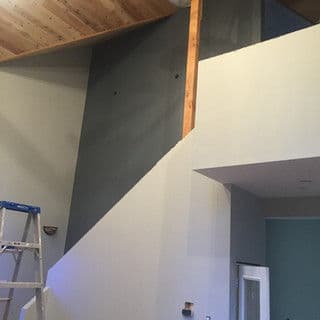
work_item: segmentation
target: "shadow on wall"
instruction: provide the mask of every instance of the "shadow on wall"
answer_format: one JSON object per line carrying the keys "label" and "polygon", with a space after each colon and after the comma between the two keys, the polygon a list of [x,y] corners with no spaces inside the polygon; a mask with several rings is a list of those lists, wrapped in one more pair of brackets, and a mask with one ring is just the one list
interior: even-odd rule
{"label": "shadow on wall", "polygon": [[[2,199],[39,205],[43,209],[42,220],[43,225],[55,225],[59,227],[59,231],[55,237],[51,238],[44,236],[44,266],[45,272],[63,255],[71,198],[86,92],[90,58],[90,50],[78,48],[57,53],[28,58],[20,61],[14,61],[0,65],[0,174],[1,178],[0,195]],[[9,320],[18,319],[20,309],[35,293],[31,290],[16,290]],[[12,237],[17,240],[13,231],[19,230],[19,239],[24,226],[19,218],[10,214],[14,228],[6,226],[7,238]],[[20,279],[25,281],[34,279],[32,264],[24,260],[20,272]],[[9,262],[1,261],[1,279],[10,279],[12,274],[12,258]]]}
{"label": "shadow on wall", "polygon": [[[61,172],[57,172],[55,169],[46,158],[42,156],[41,152],[33,142],[28,140],[27,138],[20,129],[7,119],[4,114],[0,112],[0,141],[1,149],[3,148],[7,153],[5,157],[10,159],[10,160],[18,163],[19,167],[23,167],[28,174],[34,177],[33,179],[38,181],[52,192],[60,197],[63,195],[63,181],[64,179]],[[0,159],[0,165],[4,158]]]}
{"label": "shadow on wall", "polygon": [[260,42],[261,36],[261,0],[247,0],[243,1],[235,0],[222,1],[214,0],[204,1],[201,41],[200,59],[205,59],[228,52],[232,51]]}
{"label": "shadow on wall", "polygon": [[68,48],[70,49],[65,49],[55,52],[28,57],[26,57],[16,60],[0,63],[0,72],[14,74],[26,78],[34,79],[46,83],[55,83],[61,86],[77,89],[84,89],[78,87],[78,81],[71,81],[75,78],[66,76],[66,74],[72,73],[74,75],[78,74],[81,78],[83,74],[84,64],[83,53],[85,50],[90,51],[90,48],[78,50],[75,48]]}
{"label": "shadow on wall", "polygon": [[262,40],[268,40],[289,33],[311,26],[312,24],[304,18],[286,7],[277,0],[263,0],[263,27]]}
{"label": "shadow on wall", "polygon": [[[83,49],[76,53],[74,48],[63,51],[26,58],[20,60],[7,62],[0,65],[0,75],[3,89],[0,94],[0,146],[6,153],[5,158],[17,163],[19,167],[24,168],[27,173],[42,185],[60,198],[64,197],[63,193],[65,180],[65,172],[60,170],[48,157],[48,146],[52,143],[50,134],[58,131],[61,124],[60,113],[64,114],[65,122],[76,121],[71,117],[77,112],[82,112],[79,96],[85,89],[82,81],[75,81],[75,79],[83,79],[83,75],[87,67],[84,63],[86,54],[89,58],[88,52]],[[70,151],[77,153],[78,149],[78,138],[73,130],[66,130],[66,135],[60,136],[62,140],[52,147],[63,147],[67,144]],[[68,104],[64,103],[64,98],[67,98]],[[52,123],[45,122],[50,118]],[[43,145],[47,138],[47,146]],[[43,136],[38,138],[37,134]],[[72,105],[68,105],[72,101]]]}

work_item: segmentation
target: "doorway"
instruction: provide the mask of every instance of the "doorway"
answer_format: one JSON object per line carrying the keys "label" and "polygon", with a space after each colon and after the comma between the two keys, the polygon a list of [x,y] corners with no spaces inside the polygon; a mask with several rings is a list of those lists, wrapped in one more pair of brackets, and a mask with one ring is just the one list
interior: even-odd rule
{"label": "doorway", "polygon": [[239,320],[270,320],[270,300],[269,277],[269,268],[260,266],[240,265],[239,268]]}

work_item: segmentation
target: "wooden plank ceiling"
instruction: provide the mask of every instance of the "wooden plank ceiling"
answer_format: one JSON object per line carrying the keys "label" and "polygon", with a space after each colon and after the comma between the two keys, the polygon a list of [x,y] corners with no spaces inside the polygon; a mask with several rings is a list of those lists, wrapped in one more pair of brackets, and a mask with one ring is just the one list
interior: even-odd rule
{"label": "wooden plank ceiling", "polygon": [[0,62],[51,50],[102,37],[109,37],[127,29],[154,21],[167,16],[174,12],[174,7],[166,0],[0,0]]}
{"label": "wooden plank ceiling", "polygon": [[278,0],[286,6],[313,23],[319,23],[320,21],[320,0]]}

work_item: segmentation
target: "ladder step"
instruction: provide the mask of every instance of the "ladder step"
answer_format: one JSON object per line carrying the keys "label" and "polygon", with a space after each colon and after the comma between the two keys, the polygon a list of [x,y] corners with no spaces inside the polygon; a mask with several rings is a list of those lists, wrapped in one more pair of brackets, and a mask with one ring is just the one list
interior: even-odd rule
{"label": "ladder step", "polygon": [[14,282],[4,281],[0,281],[0,288],[20,288],[33,289],[42,288],[43,286],[41,283],[37,282]]}
{"label": "ladder step", "polygon": [[5,250],[3,247],[1,252],[0,250],[0,254],[18,254],[23,252],[23,249],[18,249],[8,248],[10,249],[6,248]]}
{"label": "ladder step", "polygon": [[0,241],[0,244],[1,248],[8,247],[8,249],[39,249],[40,247],[40,245],[36,243],[31,243],[16,241]]}
{"label": "ladder step", "polygon": [[33,214],[40,214],[41,212],[41,208],[39,207],[23,204],[11,202],[9,201],[0,201],[0,209],[3,208],[7,208],[5,209],[15,211]]}

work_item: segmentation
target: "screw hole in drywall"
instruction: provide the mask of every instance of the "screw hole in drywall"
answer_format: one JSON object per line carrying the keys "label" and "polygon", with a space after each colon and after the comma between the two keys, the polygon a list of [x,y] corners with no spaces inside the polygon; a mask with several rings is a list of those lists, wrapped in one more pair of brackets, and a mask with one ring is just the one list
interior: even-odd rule
{"label": "screw hole in drywall", "polygon": [[179,74],[175,74],[175,79],[179,79],[180,75]]}
{"label": "screw hole in drywall", "polygon": [[116,96],[118,95],[118,91],[114,91],[113,95],[114,93],[114,96]]}

